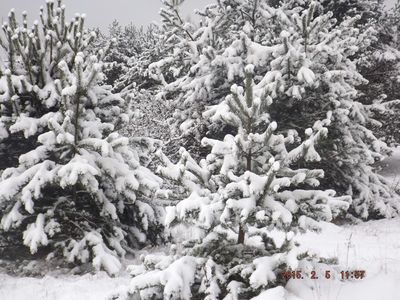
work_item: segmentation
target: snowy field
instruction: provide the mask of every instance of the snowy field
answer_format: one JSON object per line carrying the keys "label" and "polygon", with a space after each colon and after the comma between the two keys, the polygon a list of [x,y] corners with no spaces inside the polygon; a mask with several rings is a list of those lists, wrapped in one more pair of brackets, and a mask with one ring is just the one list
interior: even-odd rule
{"label": "snowy field", "polygon": [[[321,234],[309,233],[301,237],[302,242],[310,245],[313,250],[318,251],[323,257],[338,257],[342,270],[366,270],[366,277],[362,279],[350,279],[341,281],[340,279],[322,279],[314,280],[308,279],[290,280],[286,288],[294,293],[285,295],[288,300],[347,300],[351,299],[374,300],[396,300],[400,299],[398,288],[400,281],[400,218],[389,220],[371,221],[357,225],[341,227],[331,224],[324,224],[324,229]],[[104,272],[97,275],[69,276],[56,278],[49,276],[42,278],[15,278],[4,274],[0,275],[0,300],[66,300],[94,300],[105,299],[109,293],[116,290],[120,286],[126,286],[130,280],[127,275],[115,278],[109,278]],[[333,277],[338,274],[339,270],[332,270]],[[276,300],[271,298],[267,300]]]}
{"label": "snowy field", "polygon": [[[339,277],[337,280],[329,279],[321,279],[315,280],[309,279],[289,281],[287,288],[303,300],[343,300],[352,299],[375,300],[396,300],[400,299],[398,288],[400,281],[400,218],[390,220],[371,221],[354,226],[339,227],[332,224],[325,224],[324,232],[320,234],[310,233],[301,238],[302,243],[310,245],[312,249],[317,250],[323,257],[338,257],[340,268],[331,271],[333,275]],[[366,270],[366,276],[362,279],[351,279],[340,280],[342,270]]]}
{"label": "snowy field", "polygon": [[120,285],[128,283],[129,279],[125,277],[115,278],[108,277],[105,273],[95,275],[73,276],[68,276],[55,278],[50,276],[42,278],[16,278],[1,274],[0,277],[0,300],[40,300],[44,299],[49,300],[94,300],[105,299],[107,294],[111,291],[116,289]]}

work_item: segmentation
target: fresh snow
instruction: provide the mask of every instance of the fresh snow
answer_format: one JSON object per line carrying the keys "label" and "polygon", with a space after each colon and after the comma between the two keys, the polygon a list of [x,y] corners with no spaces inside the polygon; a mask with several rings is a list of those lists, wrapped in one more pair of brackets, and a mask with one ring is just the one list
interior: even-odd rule
{"label": "fresh snow", "polygon": [[0,300],[64,300],[98,300],[105,299],[108,294],[112,291],[118,289],[119,285],[127,285],[130,279],[126,277],[110,278],[106,273],[102,272],[95,275],[87,274],[83,276],[74,275],[58,277],[46,276],[42,278],[16,278],[4,274],[0,274]]}
{"label": "fresh snow", "polygon": [[[327,258],[338,257],[341,266],[336,271],[334,266],[322,267],[320,271],[332,270],[332,276],[336,276],[342,270],[366,270],[366,277],[362,279],[350,279],[342,281],[338,279],[300,279],[290,280],[286,287],[286,292],[279,290],[259,295],[256,299],[281,300],[285,299],[302,300],[347,300],[351,299],[374,300],[399,300],[398,284],[400,280],[400,218],[387,220],[371,221],[351,226],[339,226],[328,223],[322,223],[322,233],[308,233],[297,238],[301,242],[310,246],[312,250]],[[125,274],[115,278],[109,277],[102,272],[96,275],[87,274],[83,276],[70,275],[57,277],[47,276],[40,278],[17,278],[0,273],[0,300],[6,300],[33,300],[98,300],[105,299],[120,288],[129,284],[129,277]]]}
{"label": "fresh snow", "polygon": [[330,279],[321,279],[315,280],[309,279],[288,281],[287,289],[304,300],[327,300],[331,299],[342,300],[352,299],[375,300],[399,300],[398,284],[400,280],[400,217],[389,220],[370,221],[353,226],[339,226],[327,223],[323,224],[323,230],[321,234],[313,233],[308,233],[297,239],[302,243],[307,245],[324,257],[338,258],[340,267],[336,269],[332,266],[321,268],[322,273],[330,269],[333,276],[341,277],[339,271],[366,270],[366,277],[362,279],[347,279],[343,281]]}

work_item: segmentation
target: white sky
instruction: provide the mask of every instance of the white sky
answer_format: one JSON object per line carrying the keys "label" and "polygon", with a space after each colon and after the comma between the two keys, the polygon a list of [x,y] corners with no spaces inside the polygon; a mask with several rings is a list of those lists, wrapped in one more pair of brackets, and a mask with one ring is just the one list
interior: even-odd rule
{"label": "white sky", "polygon": [[[117,19],[121,25],[126,25],[132,22],[138,25],[145,25],[149,24],[153,21],[159,21],[160,19],[158,14],[161,6],[161,0],[64,0],[63,3],[67,6],[66,10],[69,18],[73,17],[75,13],[86,13],[87,17],[87,26],[92,27],[98,27],[105,30],[113,20]],[[28,12],[29,20],[31,21],[39,18],[39,10],[40,6],[45,6],[45,0],[0,0],[0,17],[4,23],[7,19],[7,15],[10,9],[14,8],[18,17],[24,10]],[[183,6],[183,12],[184,16],[190,16],[195,9],[200,9],[215,0],[186,0]]]}
{"label": "white sky", "polygon": [[389,8],[394,6],[394,4],[399,0],[384,0],[384,3],[385,1],[387,7]]}
{"label": "white sky", "polygon": [[[108,25],[116,18],[121,25],[126,25],[132,22],[138,25],[145,25],[149,24],[153,21],[160,21],[158,13],[161,5],[161,0],[64,0],[63,3],[67,5],[67,11],[70,19],[76,13],[87,13],[87,26],[92,27],[98,27],[102,29],[107,29]],[[7,18],[7,15],[11,8],[15,8],[17,15],[20,16],[22,11],[27,10],[30,21],[37,19],[40,6],[45,6],[45,0],[0,0],[0,17],[4,22]],[[183,6],[183,10],[184,16],[191,16],[194,9],[201,9],[207,4],[211,3],[216,0],[186,0]],[[393,5],[397,0],[384,0],[389,7]]]}

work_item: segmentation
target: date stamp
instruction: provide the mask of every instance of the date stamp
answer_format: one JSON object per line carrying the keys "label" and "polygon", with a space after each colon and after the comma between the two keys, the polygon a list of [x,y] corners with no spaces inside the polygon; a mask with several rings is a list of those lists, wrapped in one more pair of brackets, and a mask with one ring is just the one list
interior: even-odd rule
{"label": "date stamp", "polygon": [[329,279],[338,278],[342,280],[348,280],[355,279],[360,280],[366,277],[366,270],[351,270],[341,271],[337,273],[335,272],[337,276],[334,276],[334,272],[331,270],[327,270],[318,272],[313,270],[309,273],[306,273],[301,270],[288,270],[280,273],[281,278],[283,278],[287,280],[292,279],[311,279],[315,280],[324,278],[325,279]]}

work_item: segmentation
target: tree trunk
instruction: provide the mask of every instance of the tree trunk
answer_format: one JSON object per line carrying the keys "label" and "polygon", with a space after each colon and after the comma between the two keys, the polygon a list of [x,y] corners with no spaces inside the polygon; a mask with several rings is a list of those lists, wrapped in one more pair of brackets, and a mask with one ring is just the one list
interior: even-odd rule
{"label": "tree trunk", "polygon": [[[237,244],[244,244],[245,236],[245,232],[241,224],[239,225],[238,240]],[[247,165],[246,167],[247,171],[251,171],[252,155],[251,149],[246,157],[246,161]]]}
{"label": "tree trunk", "polygon": [[245,236],[245,232],[242,226],[243,225],[239,225],[238,241],[237,243],[240,244],[244,244]]}

